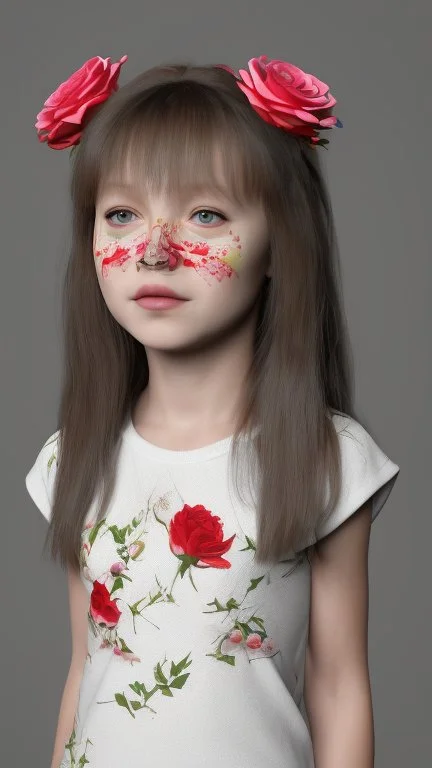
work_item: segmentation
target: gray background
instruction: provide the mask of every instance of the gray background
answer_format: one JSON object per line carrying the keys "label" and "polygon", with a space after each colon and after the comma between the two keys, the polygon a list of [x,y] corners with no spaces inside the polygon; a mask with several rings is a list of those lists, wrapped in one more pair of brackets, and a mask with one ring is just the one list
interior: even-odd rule
{"label": "gray background", "polygon": [[[41,556],[46,524],[25,491],[24,478],[43,442],[55,430],[60,370],[59,294],[69,243],[68,152],[56,152],[38,144],[33,124],[45,98],[90,56],[130,57],[121,74],[120,84],[154,63],[178,60],[244,66],[249,58],[262,54],[291,61],[329,82],[345,128],[333,132],[330,152],[324,151],[341,250],[346,305],[356,362],[358,412],[383,449],[402,469],[388,503],[373,527],[370,551],[370,661],[376,734],[376,767],[381,768],[423,768],[430,763],[431,640],[430,625],[430,496],[426,465],[430,455],[430,232],[431,125],[431,56],[432,9],[419,0],[396,9],[394,2],[328,0],[324,3],[278,1],[254,2],[109,2],[105,0],[66,3],[45,0],[35,3],[15,1],[2,10],[1,54],[2,64],[2,278],[1,282],[2,388],[2,484],[3,494],[1,578],[4,603],[1,618],[2,705],[0,759],[2,766],[48,768],[61,692],[69,661],[70,643],[66,584],[63,572]],[[199,764],[191,754],[191,767]]]}

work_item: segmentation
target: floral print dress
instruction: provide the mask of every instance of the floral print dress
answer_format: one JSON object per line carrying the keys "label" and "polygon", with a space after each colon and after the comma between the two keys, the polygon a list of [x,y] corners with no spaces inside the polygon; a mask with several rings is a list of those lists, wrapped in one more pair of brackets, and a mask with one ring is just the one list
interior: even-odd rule
{"label": "floral print dress", "polygon": [[[139,436],[130,419],[123,432],[116,486],[106,517],[97,521],[92,504],[82,534],[81,575],[88,592],[88,651],[73,729],[64,751],[61,768],[115,768],[142,768],[149,761],[184,768],[204,763],[207,768],[223,765],[256,768],[314,768],[313,753],[302,697],[309,618],[310,568],[306,555],[290,555],[276,564],[258,565],[255,560],[257,526],[254,508],[237,499],[230,480],[230,438],[194,450],[176,451],[156,447]],[[338,505],[317,531],[317,538],[327,535],[358,509],[372,495],[374,520],[387,498],[400,471],[356,420],[334,415],[341,448],[343,485]],[[26,478],[27,490],[45,517],[49,521],[56,465],[58,432],[45,442]]]}

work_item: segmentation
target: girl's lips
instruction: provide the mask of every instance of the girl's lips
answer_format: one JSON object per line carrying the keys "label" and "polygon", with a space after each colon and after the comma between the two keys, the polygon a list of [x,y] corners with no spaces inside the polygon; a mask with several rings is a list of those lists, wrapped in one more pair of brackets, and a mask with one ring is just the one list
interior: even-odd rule
{"label": "girl's lips", "polygon": [[185,300],[167,295],[147,295],[140,298],[136,299],[136,303],[142,307],[149,310],[161,310],[173,308],[185,303]]}
{"label": "girl's lips", "polygon": [[135,300],[141,299],[143,297],[167,297],[179,300],[185,300],[185,296],[184,298],[166,286],[159,284],[148,284],[140,287],[137,291],[134,297]]}

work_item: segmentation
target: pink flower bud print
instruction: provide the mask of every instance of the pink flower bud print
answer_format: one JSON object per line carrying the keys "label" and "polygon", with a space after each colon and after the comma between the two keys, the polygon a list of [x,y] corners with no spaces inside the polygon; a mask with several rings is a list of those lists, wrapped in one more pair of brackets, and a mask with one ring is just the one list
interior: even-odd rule
{"label": "pink flower bud print", "polygon": [[249,648],[254,649],[258,649],[261,647],[262,643],[261,636],[256,633],[252,633],[247,637],[246,642],[246,644]]}
{"label": "pink flower bud print", "polygon": [[230,642],[235,643],[237,644],[242,642],[243,638],[243,636],[240,630],[236,629],[230,633],[229,638]]}
{"label": "pink flower bud print", "polygon": [[276,647],[276,645],[273,639],[269,637],[265,637],[263,641],[261,647],[262,651],[270,653],[274,651]]}
{"label": "pink flower bud print", "polygon": [[111,566],[110,571],[112,575],[117,575],[121,573],[126,568],[126,564],[121,561],[120,561],[113,563]]}
{"label": "pink flower bud print", "polygon": [[143,550],[145,545],[143,541],[138,540],[130,545],[128,548],[128,553],[132,560],[133,560],[137,559]]}
{"label": "pink flower bud print", "polygon": [[139,657],[132,652],[130,651],[123,651],[117,646],[115,646],[113,651],[114,655],[118,656],[127,661],[130,661],[131,663],[135,662],[139,662],[141,661]]}

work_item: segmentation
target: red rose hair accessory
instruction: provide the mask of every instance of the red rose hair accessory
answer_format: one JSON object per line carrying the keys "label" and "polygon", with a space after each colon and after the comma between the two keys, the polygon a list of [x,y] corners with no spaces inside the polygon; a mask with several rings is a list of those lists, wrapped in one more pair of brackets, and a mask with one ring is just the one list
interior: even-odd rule
{"label": "red rose hair accessory", "polygon": [[110,58],[103,59],[99,56],[93,57],[86,62],[53,92],[45,102],[44,107],[39,113],[35,124],[40,142],[47,142],[49,147],[59,150],[72,147],[80,142],[81,135],[86,124],[90,119],[93,108],[107,100],[112,93],[118,90],[118,80],[121,66],[128,58],[125,54],[118,62],[112,64]]}
{"label": "red rose hair accessory", "polygon": [[329,143],[327,139],[320,138],[318,131],[342,126],[341,120],[331,114],[333,106],[337,103],[334,97],[330,94],[328,86],[313,75],[304,72],[293,64],[277,60],[267,60],[266,55],[251,59],[248,63],[249,71],[240,69],[237,76],[232,69],[224,65],[219,65],[236,77],[238,86],[246,96],[254,109],[266,122],[294,134],[306,137],[312,147],[323,146]]}

